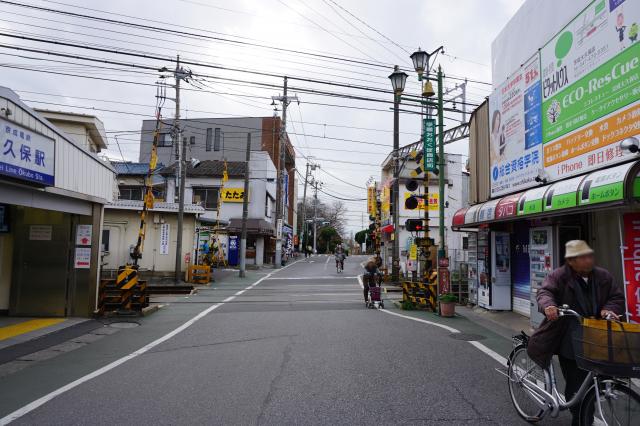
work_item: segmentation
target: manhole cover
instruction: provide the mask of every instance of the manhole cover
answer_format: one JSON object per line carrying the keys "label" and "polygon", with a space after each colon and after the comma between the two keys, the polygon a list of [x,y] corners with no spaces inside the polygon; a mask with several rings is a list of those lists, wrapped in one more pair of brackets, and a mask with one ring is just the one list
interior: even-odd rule
{"label": "manhole cover", "polygon": [[124,329],[130,328],[134,328],[140,325],[136,322],[114,322],[107,325],[110,327]]}
{"label": "manhole cover", "polygon": [[448,336],[450,337],[457,340],[470,341],[484,340],[486,337],[478,334],[464,333],[453,333]]}

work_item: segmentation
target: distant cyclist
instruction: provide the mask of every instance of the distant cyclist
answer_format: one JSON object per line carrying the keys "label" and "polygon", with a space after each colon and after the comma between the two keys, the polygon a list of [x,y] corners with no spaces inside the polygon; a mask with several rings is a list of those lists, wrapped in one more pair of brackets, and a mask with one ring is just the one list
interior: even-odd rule
{"label": "distant cyclist", "polygon": [[334,251],[334,255],[336,263],[336,268],[338,273],[342,272],[344,268],[344,259],[346,258],[346,254],[344,249],[342,246],[342,244],[338,244],[335,249]]}

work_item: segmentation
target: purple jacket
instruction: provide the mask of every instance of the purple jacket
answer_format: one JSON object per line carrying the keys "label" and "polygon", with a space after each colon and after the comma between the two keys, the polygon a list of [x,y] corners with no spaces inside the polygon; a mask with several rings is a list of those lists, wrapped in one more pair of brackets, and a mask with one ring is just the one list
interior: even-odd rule
{"label": "purple jacket", "polygon": [[[538,329],[534,332],[529,341],[528,354],[535,362],[544,367],[548,366],[553,355],[560,353],[562,349],[571,345],[570,328],[576,323],[574,318],[561,318],[555,321],[550,321],[545,318]],[[567,305],[580,313],[580,303],[575,291],[581,291],[578,280],[582,279],[566,264],[548,275],[537,295],[538,308],[542,313],[546,307]],[[614,282],[612,275],[603,268],[595,267],[589,277],[590,285],[595,285],[596,293],[596,303],[595,310],[597,318],[602,310],[610,310],[619,315],[625,313],[625,298],[622,284]]]}

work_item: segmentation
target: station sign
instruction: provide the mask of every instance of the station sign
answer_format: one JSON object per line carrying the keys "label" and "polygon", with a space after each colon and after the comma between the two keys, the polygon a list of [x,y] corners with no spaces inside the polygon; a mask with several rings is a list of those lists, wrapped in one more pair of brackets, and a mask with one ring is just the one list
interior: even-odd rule
{"label": "station sign", "polygon": [[0,119],[0,175],[44,186],[53,186],[55,182],[55,140],[6,120]]}

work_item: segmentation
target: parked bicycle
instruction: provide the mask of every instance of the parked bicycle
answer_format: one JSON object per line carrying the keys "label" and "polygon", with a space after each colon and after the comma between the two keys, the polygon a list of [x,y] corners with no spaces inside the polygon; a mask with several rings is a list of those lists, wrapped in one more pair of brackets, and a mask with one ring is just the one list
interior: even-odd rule
{"label": "parked bicycle", "polygon": [[507,369],[509,392],[514,406],[519,415],[530,423],[542,420],[547,415],[557,417],[560,411],[569,409],[580,404],[580,425],[603,424],[607,426],[623,425],[628,426],[637,425],[640,420],[640,395],[631,388],[630,379],[640,377],[640,329],[638,325],[609,320],[597,320],[584,318],[564,304],[559,310],[560,317],[572,317],[582,323],[572,338],[577,363],[579,367],[589,372],[576,394],[567,402],[558,390],[553,363],[545,369],[536,364],[527,354],[528,336],[524,333],[514,337],[514,348],[509,356]]}

